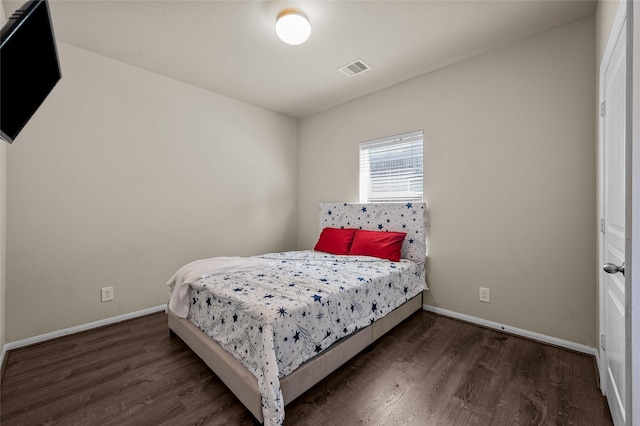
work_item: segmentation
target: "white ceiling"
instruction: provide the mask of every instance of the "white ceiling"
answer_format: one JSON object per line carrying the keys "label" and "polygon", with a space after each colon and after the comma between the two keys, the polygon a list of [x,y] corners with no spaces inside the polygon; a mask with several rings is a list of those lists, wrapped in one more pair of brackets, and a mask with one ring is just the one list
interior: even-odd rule
{"label": "white ceiling", "polygon": [[[509,42],[562,25],[595,13],[596,1],[507,0],[437,1],[260,1],[110,0],[49,0],[57,40],[193,85],[297,118],[301,118],[414,77]],[[307,42],[298,46],[286,45],[277,38],[274,28],[276,15],[285,7],[296,7],[306,11],[312,26],[312,34]],[[337,68],[359,58],[371,66],[371,70],[351,78],[339,72]],[[3,1],[7,17],[24,2]]]}

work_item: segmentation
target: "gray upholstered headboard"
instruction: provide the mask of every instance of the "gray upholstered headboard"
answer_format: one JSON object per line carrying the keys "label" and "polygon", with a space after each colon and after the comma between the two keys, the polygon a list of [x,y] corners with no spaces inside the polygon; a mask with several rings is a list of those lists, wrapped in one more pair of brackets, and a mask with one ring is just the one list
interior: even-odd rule
{"label": "gray upholstered headboard", "polygon": [[401,258],[408,259],[420,264],[424,264],[427,252],[426,241],[426,216],[427,208],[424,202],[403,203],[321,203],[319,209],[319,221],[320,231],[326,227],[341,228],[352,228],[370,230],[407,232],[407,235],[403,243]]}

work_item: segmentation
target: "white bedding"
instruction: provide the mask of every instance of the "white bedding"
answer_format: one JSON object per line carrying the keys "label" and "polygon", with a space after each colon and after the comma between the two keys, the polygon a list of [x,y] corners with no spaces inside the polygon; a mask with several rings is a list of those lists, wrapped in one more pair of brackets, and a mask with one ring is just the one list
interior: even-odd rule
{"label": "white bedding", "polygon": [[284,406],[278,380],[338,340],[372,323],[426,289],[423,267],[411,261],[392,262],[368,257],[338,256],[312,251],[301,251],[269,254],[251,259],[263,262],[259,268],[245,268],[238,271],[218,270],[216,274],[205,273],[189,285],[180,287],[189,289],[190,308],[188,319],[212,338],[239,361],[257,378],[261,394],[265,425],[281,425],[284,419]]}

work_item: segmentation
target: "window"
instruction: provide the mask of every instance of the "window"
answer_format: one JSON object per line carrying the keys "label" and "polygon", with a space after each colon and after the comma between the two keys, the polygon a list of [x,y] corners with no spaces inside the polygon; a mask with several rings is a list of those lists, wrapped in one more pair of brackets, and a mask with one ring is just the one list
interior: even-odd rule
{"label": "window", "polygon": [[422,130],[399,135],[393,136],[360,143],[360,202],[417,201],[422,201],[423,197],[423,132]]}

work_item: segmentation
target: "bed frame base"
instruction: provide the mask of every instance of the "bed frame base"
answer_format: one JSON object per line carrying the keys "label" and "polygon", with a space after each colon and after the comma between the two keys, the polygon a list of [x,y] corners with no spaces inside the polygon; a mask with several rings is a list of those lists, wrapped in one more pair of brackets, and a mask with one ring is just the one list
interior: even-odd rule
{"label": "bed frame base", "polygon": [[[387,315],[365,328],[337,342],[321,354],[305,363],[293,372],[280,380],[280,384],[285,405],[294,400],[374,342],[422,307],[422,292]],[[263,422],[261,399],[257,379],[227,352],[188,320],[179,318],[169,310],[168,321],[170,331],[182,339],[210,368],[238,398],[259,422]]]}

